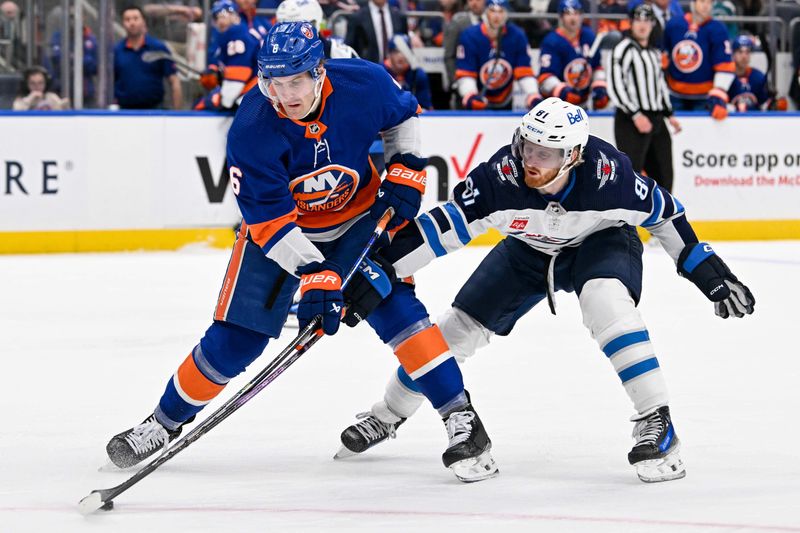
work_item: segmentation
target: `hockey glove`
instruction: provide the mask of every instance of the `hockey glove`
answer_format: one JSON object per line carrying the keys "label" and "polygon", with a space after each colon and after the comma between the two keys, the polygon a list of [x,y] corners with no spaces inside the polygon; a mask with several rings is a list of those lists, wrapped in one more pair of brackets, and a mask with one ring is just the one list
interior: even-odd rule
{"label": "hockey glove", "polygon": [[344,323],[350,327],[354,327],[368,316],[391,292],[393,282],[396,278],[394,269],[389,261],[375,254],[373,257],[365,259],[358,268],[358,272],[354,274],[344,291],[344,297],[347,308],[346,313],[343,319]]}
{"label": "hockey glove", "polygon": [[604,86],[597,86],[593,88],[591,96],[594,110],[601,110],[608,106],[609,98],[606,87]]}
{"label": "hockey glove", "polygon": [[708,103],[711,115],[715,120],[724,120],[728,115],[727,105],[728,101],[727,94],[723,91],[715,88],[709,92]]}
{"label": "hockey glove", "polygon": [[299,325],[301,329],[310,323],[316,315],[322,315],[322,329],[326,335],[333,335],[338,331],[342,315],[343,303],[341,271],[340,267],[334,263],[326,260],[321,263],[313,262],[302,266],[297,269],[297,274],[301,276],[300,286],[301,298],[298,304],[297,316]]}
{"label": "hockey glove", "polygon": [[220,83],[221,74],[217,65],[209,65],[201,74],[199,80],[200,84],[206,91],[210,91],[217,87]]}
{"label": "hockey glove", "polygon": [[374,203],[369,214],[375,220],[380,219],[389,207],[393,208],[395,214],[387,226],[388,231],[414,218],[419,211],[426,184],[426,173],[427,159],[406,153],[404,154],[395,154],[389,162],[386,176],[379,189]]}
{"label": "hockey glove", "polygon": [[560,89],[556,89],[554,95],[559,98],[572,104],[576,105],[580,105],[584,100],[581,95],[577,90],[572,87],[568,86],[564,84]]}
{"label": "hockey glove", "polygon": [[465,97],[462,102],[464,109],[469,110],[485,110],[488,106],[488,100],[484,96],[480,96],[477,94],[470,94]]}
{"label": "hockey glove", "polygon": [[221,104],[221,94],[219,89],[215,89],[206,95],[195,105],[194,110],[203,111],[201,110],[210,111],[220,111],[224,110]]}
{"label": "hockey glove", "polygon": [[532,109],[541,102],[543,101],[542,95],[538,93],[535,93],[528,96],[526,103],[528,110]]}
{"label": "hockey glove", "polygon": [[719,258],[708,244],[704,243],[688,244],[681,252],[678,259],[678,273],[693,282],[714,305],[716,314],[724,319],[731,316],[742,317],[746,314],[753,314],[755,301],[749,289],[737,279],[724,262]]}

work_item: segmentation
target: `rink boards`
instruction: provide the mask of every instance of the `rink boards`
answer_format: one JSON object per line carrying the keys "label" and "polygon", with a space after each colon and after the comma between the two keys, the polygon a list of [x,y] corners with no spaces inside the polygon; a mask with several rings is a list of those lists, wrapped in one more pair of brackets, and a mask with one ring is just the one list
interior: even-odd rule
{"label": "rink boards", "polygon": [[[0,253],[21,253],[158,249],[175,249],[198,241],[213,246],[230,246],[239,214],[224,166],[225,138],[230,118],[184,113],[83,113],[0,114],[0,130],[4,141],[0,147]],[[702,115],[680,116],[684,131],[672,137],[676,194],[703,240],[800,239],[800,114],[766,115],[733,115],[721,123]],[[430,160],[428,184],[423,209],[445,200],[453,186],[475,166],[508,142],[520,116],[512,113],[440,113],[428,113],[421,119],[424,149]],[[613,115],[598,114],[591,117],[592,134],[613,140]],[[496,233],[477,240],[484,245],[498,240]],[[380,152],[380,142],[372,150]]]}

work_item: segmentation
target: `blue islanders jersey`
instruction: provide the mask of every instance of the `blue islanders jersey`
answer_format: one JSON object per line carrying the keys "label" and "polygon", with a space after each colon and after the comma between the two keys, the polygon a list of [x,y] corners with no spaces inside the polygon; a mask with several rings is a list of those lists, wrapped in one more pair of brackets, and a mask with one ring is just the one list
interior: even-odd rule
{"label": "blue islanders jersey", "polygon": [[674,17],[668,22],[664,31],[664,49],[669,55],[669,63],[667,71],[667,82],[670,90],[680,96],[699,98],[705,97],[714,86],[714,77],[717,72],[733,73],[736,69],[731,59],[731,45],[727,30],[721,22],[710,19],[699,25],[693,23],[691,13],[682,18]]}
{"label": "blue islanders jersey", "polygon": [[551,32],[543,39],[540,50],[540,60],[539,85],[544,96],[553,96],[558,93],[563,85],[573,88],[580,94],[582,101],[586,101],[590,95],[592,82],[595,71],[601,69],[600,56],[599,52],[592,57],[589,56],[595,37],[594,31],[582,25],[576,40],[570,40],[561,27]]}
{"label": "blue islanders jersey", "polygon": [[675,261],[686,244],[698,242],[694,232],[686,220],[683,206],[666,190],[649,177],[639,175],[633,170],[629,158],[610,144],[591,135],[583,154],[584,162],[571,171],[566,186],[557,195],[545,195],[525,184],[523,164],[513,156],[510,145],[505,146],[470,172],[466,179],[456,186],[449,201],[419,216],[395,235],[390,245],[380,252],[393,263],[399,277],[411,275],[435,258],[459,249],[492,227],[510,238],[518,239],[533,248],[549,255],[556,255],[564,248],[578,246],[589,236],[604,229],[626,225],[643,226],[656,236]]}
{"label": "blue islanders jersey", "polygon": [[516,25],[509,23],[505,26],[500,43],[500,53],[498,58],[488,29],[484,23],[466,28],[460,35],[456,55],[456,78],[471,77],[477,80],[479,90],[486,86],[485,98],[496,107],[510,102],[514,80],[533,75],[530,57],[527,50],[528,42],[523,31]]}
{"label": "blue islanders jersey", "polygon": [[424,109],[432,110],[433,106],[429,80],[426,72],[421,68],[409,68],[404,74],[393,74],[387,62],[383,63],[387,71],[400,85],[403,90],[410,91],[416,98],[420,106]]}
{"label": "blue islanders jersey", "polygon": [[762,71],[752,68],[748,68],[744,76],[737,76],[732,83],[728,93],[731,102],[738,111],[758,110],[768,101],[769,95],[766,75]]}
{"label": "blue islanders jersey", "polygon": [[232,26],[218,37],[217,48],[214,52],[213,59],[215,63],[222,67],[223,79],[245,83],[242,95],[257,84],[257,53],[260,46],[259,40],[249,31],[245,25],[241,24]]}
{"label": "blue islanders jersey", "polygon": [[227,154],[231,184],[250,236],[266,253],[287,234],[298,226],[310,241],[332,241],[342,234],[372,205],[381,179],[368,158],[369,149],[379,132],[392,128],[417,115],[419,108],[414,96],[398,87],[382,66],[357,59],[341,59],[325,64],[327,75],[322,87],[320,109],[316,118],[308,122],[292,120],[276,110],[257,87],[245,95],[228,133]]}

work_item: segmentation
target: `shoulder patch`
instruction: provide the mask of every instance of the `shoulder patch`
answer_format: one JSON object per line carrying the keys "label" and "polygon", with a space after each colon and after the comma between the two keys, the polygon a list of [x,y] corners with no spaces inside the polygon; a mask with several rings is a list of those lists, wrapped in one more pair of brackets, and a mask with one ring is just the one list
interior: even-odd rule
{"label": "shoulder patch", "polygon": [[616,173],[617,163],[614,159],[609,159],[602,151],[598,150],[599,158],[597,161],[596,170],[596,175],[599,182],[598,189],[599,190],[607,183],[613,183],[616,179]]}
{"label": "shoulder patch", "polygon": [[517,162],[512,158],[507,155],[505,155],[500,161],[495,163],[495,167],[498,177],[501,182],[505,181],[509,181],[515,186],[519,187],[517,180],[519,174],[519,170],[517,167]]}

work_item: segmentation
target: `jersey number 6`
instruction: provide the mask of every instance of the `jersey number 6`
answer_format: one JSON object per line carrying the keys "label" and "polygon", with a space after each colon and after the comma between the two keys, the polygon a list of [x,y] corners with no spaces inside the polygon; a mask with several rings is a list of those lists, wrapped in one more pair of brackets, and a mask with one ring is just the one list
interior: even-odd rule
{"label": "jersey number 6", "polygon": [[229,172],[229,176],[232,189],[235,195],[238,195],[240,190],[240,180],[243,176],[241,170],[237,167],[231,165]]}

